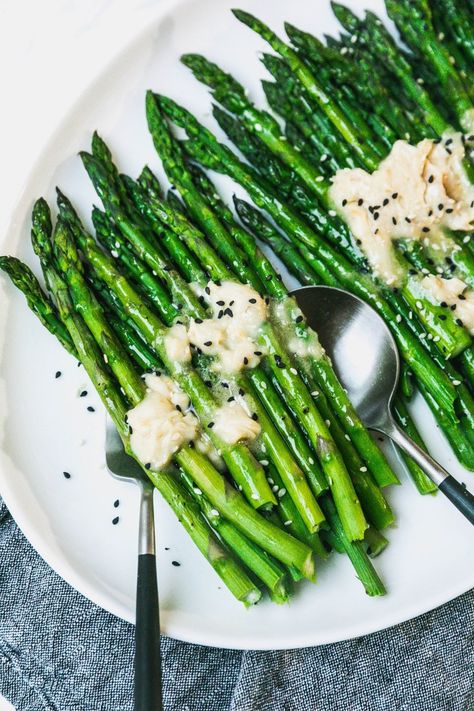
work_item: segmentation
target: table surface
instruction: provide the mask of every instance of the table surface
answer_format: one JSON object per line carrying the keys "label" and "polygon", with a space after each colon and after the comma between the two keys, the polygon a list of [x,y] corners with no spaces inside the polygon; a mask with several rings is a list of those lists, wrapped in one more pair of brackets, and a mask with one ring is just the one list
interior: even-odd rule
{"label": "table surface", "polygon": [[[2,73],[2,110],[0,124],[0,154],[2,158],[2,170],[0,174],[0,193],[2,197],[2,209],[0,213],[0,234],[4,233],[29,171],[52,131],[68,109],[101,69],[127,41],[139,32],[156,13],[156,0],[42,0],[41,4],[33,0],[3,0],[0,7],[0,66],[11,69]],[[13,707],[0,695],[0,711],[12,711]]]}

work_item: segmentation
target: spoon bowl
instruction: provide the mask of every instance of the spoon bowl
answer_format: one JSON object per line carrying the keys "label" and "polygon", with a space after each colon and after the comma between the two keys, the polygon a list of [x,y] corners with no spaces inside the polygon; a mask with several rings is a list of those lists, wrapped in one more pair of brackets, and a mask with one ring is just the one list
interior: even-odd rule
{"label": "spoon bowl", "polygon": [[318,334],[321,344],[330,358],[337,374],[364,425],[388,436],[415,461],[438,487],[463,514],[474,525],[474,497],[437,462],[423,450],[399,428],[391,413],[392,400],[397,390],[400,372],[400,361],[396,343],[387,325],[374,309],[356,296],[339,288],[323,286],[306,286],[292,292],[308,323]]}

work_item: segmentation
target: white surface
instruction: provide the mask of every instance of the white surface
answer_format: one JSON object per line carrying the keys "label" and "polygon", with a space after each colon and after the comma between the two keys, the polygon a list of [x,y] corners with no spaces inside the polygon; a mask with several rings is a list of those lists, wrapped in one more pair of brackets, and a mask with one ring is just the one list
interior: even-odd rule
{"label": "white surface", "polygon": [[[255,52],[264,45],[229,14],[230,0],[193,0],[177,3],[136,3],[133,15],[123,4],[50,3],[54,29],[49,40],[35,30],[49,3],[39,8],[28,2],[26,30],[16,9],[12,27],[22,28],[20,47],[30,49],[22,59],[27,68],[6,79],[12,113],[7,116],[2,134],[4,164],[2,180],[11,179],[5,204],[11,205],[39,147],[69,104],[95,76],[109,56],[125,46],[119,58],[84,95],[53,137],[28,183],[2,250],[24,256],[37,271],[28,243],[28,212],[35,197],[42,193],[51,199],[57,182],[74,199],[85,217],[96,197],[75,155],[80,148],[87,148],[92,130],[96,127],[110,143],[121,167],[134,175],[146,160],[155,168],[159,165],[146,131],[143,108],[144,90],[149,87],[167,92],[209,122],[209,97],[177,61],[182,51],[203,51],[243,79],[257,99],[261,97],[258,79],[263,73]],[[101,412],[86,413],[86,404],[98,402],[98,397],[76,398],[87,379],[27,310],[21,296],[1,282],[0,327],[2,342],[0,396],[3,432],[0,465],[0,490],[22,529],[42,555],[62,576],[94,601],[128,620],[133,618],[135,560],[136,500],[135,491],[109,478],[103,468],[103,418]],[[386,599],[367,599],[342,556],[320,567],[318,586],[301,585],[291,605],[282,608],[266,603],[247,611],[234,601],[177,525],[170,512],[159,502],[159,582],[164,632],[176,637],[210,645],[263,648],[292,647],[329,642],[370,632],[422,613],[472,586],[472,529],[441,497],[422,499],[406,481],[389,495],[398,517],[398,527],[388,533],[392,544],[376,563],[390,591]],[[332,29],[333,21],[325,3],[321,2],[316,18],[313,3],[246,0],[238,5],[256,12],[280,30],[283,17],[319,33]],[[419,424],[433,443],[432,452],[460,478],[472,477],[458,468],[425,408],[418,407]],[[125,40],[149,19],[172,4],[177,11],[149,25],[147,34],[127,47]],[[113,527],[110,520],[119,513],[120,525]],[[66,482],[61,471],[68,470],[73,476]],[[58,381],[53,378],[56,369],[64,373]],[[378,7],[381,3],[365,1],[364,6]],[[122,502],[117,510],[112,507],[116,497]],[[173,559],[183,563],[179,568],[170,566]],[[83,7],[94,8],[88,16]]]}

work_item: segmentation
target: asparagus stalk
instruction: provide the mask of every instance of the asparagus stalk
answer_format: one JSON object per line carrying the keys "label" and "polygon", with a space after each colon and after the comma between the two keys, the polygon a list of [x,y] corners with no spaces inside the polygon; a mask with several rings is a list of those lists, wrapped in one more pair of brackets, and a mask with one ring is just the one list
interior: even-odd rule
{"label": "asparagus stalk", "polygon": [[0,259],[0,267],[10,278],[13,284],[22,292],[26,299],[29,307],[42,323],[58,340],[65,349],[72,355],[77,357],[75,347],[69,334],[63,323],[60,319],[56,308],[52,302],[42,289],[38,280],[29,267],[16,258],[9,256],[2,256]]}

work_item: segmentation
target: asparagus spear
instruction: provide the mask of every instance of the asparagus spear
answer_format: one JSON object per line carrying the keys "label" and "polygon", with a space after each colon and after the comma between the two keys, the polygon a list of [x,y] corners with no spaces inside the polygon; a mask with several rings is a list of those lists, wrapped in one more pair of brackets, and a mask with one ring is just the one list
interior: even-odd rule
{"label": "asparagus spear", "polygon": [[9,256],[2,256],[0,259],[0,267],[10,278],[13,284],[23,293],[27,301],[28,306],[50,332],[57,337],[62,346],[72,355],[77,357],[76,350],[67,330],[59,317],[55,306],[42,289],[38,280],[29,267],[16,258]]}

